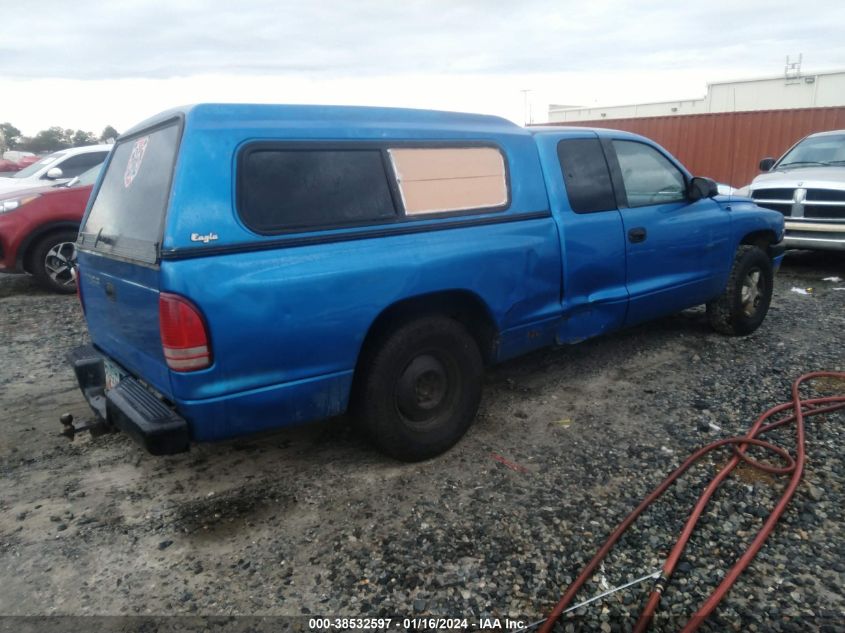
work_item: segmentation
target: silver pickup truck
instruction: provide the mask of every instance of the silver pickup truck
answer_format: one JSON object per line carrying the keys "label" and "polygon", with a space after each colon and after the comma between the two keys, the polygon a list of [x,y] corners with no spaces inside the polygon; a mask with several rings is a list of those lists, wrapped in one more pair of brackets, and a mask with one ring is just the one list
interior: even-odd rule
{"label": "silver pickup truck", "polygon": [[790,148],[780,159],[764,158],[760,163],[761,173],[750,184],[736,192],[741,195],[749,195],[758,205],[784,213],[786,230],[784,245],[788,248],[845,250],[845,129],[809,135]]}

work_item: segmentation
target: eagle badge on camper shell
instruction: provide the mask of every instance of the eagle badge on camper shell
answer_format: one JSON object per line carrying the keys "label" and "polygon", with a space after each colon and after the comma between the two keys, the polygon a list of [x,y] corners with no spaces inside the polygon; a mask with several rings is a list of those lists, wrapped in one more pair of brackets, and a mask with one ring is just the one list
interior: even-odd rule
{"label": "eagle badge on camper shell", "polygon": [[125,170],[123,179],[125,188],[129,188],[138,173],[147,147],[149,142],[149,135],[136,140],[134,144]]}

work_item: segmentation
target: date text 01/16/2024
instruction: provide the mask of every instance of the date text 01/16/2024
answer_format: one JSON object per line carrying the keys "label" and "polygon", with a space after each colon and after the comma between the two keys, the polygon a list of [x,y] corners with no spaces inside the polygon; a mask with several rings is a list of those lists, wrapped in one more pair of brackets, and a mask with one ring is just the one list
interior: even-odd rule
{"label": "date text 01/16/2024", "polygon": [[408,618],[310,618],[308,623],[310,631],[355,630],[383,630],[394,628],[409,630],[519,630],[525,627],[525,623],[520,620],[512,620],[508,618],[480,618],[476,619],[458,618],[418,617]]}

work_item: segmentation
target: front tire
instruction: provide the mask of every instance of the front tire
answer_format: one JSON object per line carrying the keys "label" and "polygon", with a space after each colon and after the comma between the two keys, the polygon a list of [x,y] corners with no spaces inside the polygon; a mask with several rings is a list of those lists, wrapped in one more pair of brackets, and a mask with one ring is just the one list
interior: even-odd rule
{"label": "front tire", "polygon": [[707,304],[707,313],[710,324],[718,332],[730,335],[748,335],[759,327],[768,312],[773,292],[773,273],[771,261],[765,252],[758,247],[749,245],[741,245],[737,250],[733,266],[725,289],[722,295]]}
{"label": "front tire", "polygon": [[355,415],[374,442],[382,451],[399,460],[412,462],[427,459],[446,451],[464,435],[477,413],[481,395],[483,372],[483,362],[476,342],[461,324],[444,316],[433,316],[415,320],[400,327],[378,341],[362,359],[361,374],[356,390]]}
{"label": "front tire", "polygon": [[49,235],[39,241],[32,252],[31,271],[39,283],[45,288],[59,293],[70,294],[76,292],[76,282],[72,271],[76,266],[76,250],[75,245],[77,233],[73,231],[61,231]]}

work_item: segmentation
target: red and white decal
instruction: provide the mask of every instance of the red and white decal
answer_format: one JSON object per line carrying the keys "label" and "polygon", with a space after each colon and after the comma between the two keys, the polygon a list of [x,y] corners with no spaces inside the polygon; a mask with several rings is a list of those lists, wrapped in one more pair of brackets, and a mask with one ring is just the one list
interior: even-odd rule
{"label": "red and white decal", "polygon": [[124,184],[125,188],[129,188],[140,170],[141,165],[149,140],[149,135],[136,140],[133,146],[124,174]]}

